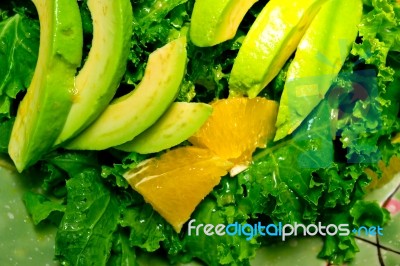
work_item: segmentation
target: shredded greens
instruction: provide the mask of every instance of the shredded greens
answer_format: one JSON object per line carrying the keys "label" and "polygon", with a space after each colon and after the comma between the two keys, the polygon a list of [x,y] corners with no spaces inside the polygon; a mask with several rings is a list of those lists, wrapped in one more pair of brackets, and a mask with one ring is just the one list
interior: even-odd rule
{"label": "shredded greens", "polygon": [[[375,203],[363,201],[373,179],[374,184],[379,183],[383,167],[393,158],[400,158],[400,145],[391,143],[391,139],[400,129],[399,107],[400,91],[400,3],[390,0],[365,0],[363,17],[359,31],[359,37],[327,96],[292,135],[255,153],[253,162],[248,169],[235,178],[225,176],[219,185],[200,203],[192,217],[197,223],[224,224],[236,222],[242,223],[256,221],[276,223],[313,223],[332,224],[347,223],[356,227],[363,225],[384,225],[390,218],[388,212]],[[122,176],[124,172],[149,157],[133,153],[129,154],[111,149],[98,152],[80,152],[59,150],[51,153],[24,174],[42,182],[40,190],[34,188],[23,197],[34,224],[49,222],[58,227],[55,248],[55,258],[67,265],[136,265],[138,255],[152,251],[174,263],[198,260],[208,265],[248,265],[260,246],[267,246],[277,240],[259,236],[247,241],[244,236],[189,236],[185,230],[179,234],[130,187]],[[30,1],[11,1],[11,4],[0,4],[0,153],[7,154],[7,146],[17,107],[30,81],[36,64],[39,41],[39,24]],[[188,31],[194,0],[132,0],[134,15],[131,51],[126,72],[117,96],[133,89],[143,76],[147,57],[155,49]],[[229,73],[247,30],[266,1],[259,1],[246,16],[235,38],[211,48],[198,48],[189,42],[187,71],[177,101],[210,102],[214,99],[227,97]],[[349,262],[358,251],[354,236],[324,236],[324,246],[317,256],[335,263]],[[279,100],[285,80],[288,63],[261,96]],[[90,14],[84,1],[80,1],[87,47],[92,33]],[[385,176],[386,183],[393,176]]]}

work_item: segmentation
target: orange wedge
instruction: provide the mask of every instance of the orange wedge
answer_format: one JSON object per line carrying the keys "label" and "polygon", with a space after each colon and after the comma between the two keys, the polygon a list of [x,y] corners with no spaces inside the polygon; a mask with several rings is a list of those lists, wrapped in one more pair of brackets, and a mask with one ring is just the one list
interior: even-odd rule
{"label": "orange wedge", "polygon": [[211,116],[198,132],[189,139],[193,145],[209,149],[222,158],[232,161],[235,165],[240,164],[248,164],[251,160],[252,154],[256,148],[264,148],[269,140],[273,139],[276,130],[275,125],[278,108],[278,103],[274,101],[259,97],[251,99],[242,97],[234,98],[219,100],[212,103],[213,111]]}
{"label": "orange wedge", "polygon": [[143,196],[146,201],[178,232],[182,229],[183,224],[190,219],[190,216],[202,199],[209,194],[216,185],[220,183],[221,176],[226,175],[228,171],[235,172],[241,171],[232,169],[235,165],[240,167],[250,162],[254,150],[258,147],[265,147],[267,142],[273,139],[275,132],[275,125],[278,108],[278,103],[262,98],[233,98],[225,100],[219,100],[213,103],[213,114],[203,126],[189,141],[195,146],[181,147],[168,151],[159,158],[153,158],[142,162],[135,168],[127,172],[124,176],[133,188]]}
{"label": "orange wedge", "polygon": [[159,158],[153,158],[142,162],[135,168],[127,172],[124,176],[131,186],[143,196],[146,202],[150,203],[155,210],[179,232],[194,210],[204,197],[211,192],[214,187],[220,182],[221,176],[226,175],[228,170],[233,166],[230,162],[220,158],[215,155],[209,150],[195,147],[182,147],[170,151],[164,154]]}

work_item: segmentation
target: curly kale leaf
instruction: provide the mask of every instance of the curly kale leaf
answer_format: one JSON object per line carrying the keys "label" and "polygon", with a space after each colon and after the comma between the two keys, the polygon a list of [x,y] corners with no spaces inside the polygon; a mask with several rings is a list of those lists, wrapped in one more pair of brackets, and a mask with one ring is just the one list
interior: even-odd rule
{"label": "curly kale leaf", "polygon": [[61,262],[73,265],[105,265],[109,257],[113,241],[113,235],[117,228],[120,214],[118,201],[101,181],[100,173],[97,170],[88,168],[84,171],[74,176],[66,182],[67,192],[68,190],[66,210],[56,235],[56,256]]}

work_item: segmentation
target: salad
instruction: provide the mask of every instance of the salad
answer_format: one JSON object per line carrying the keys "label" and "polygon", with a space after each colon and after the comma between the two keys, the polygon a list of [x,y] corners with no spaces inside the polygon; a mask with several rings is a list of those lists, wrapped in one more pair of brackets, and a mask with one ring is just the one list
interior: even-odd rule
{"label": "salad", "polygon": [[[304,229],[287,239],[318,234],[324,245],[315,256],[335,266],[351,262],[359,251],[354,232],[363,228],[374,228],[378,234],[390,219],[390,213],[377,202],[365,199],[367,194],[390,183],[400,169],[400,2],[393,0],[355,0],[247,1],[175,0],[149,0],[77,1],[11,0],[0,4],[0,157],[13,162],[15,169],[36,182],[22,198],[33,223],[57,228],[54,259],[65,265],[137,265],[137,258],[146,255],[162,257],[172,264],[195,262],[207,265],[249,265],[258,250],[285,241],[281,227],[296,225]],[[152,179],[170,175],[176,167],[187,166],[186,158],[192,158],[194,174],[173,183],[168,193],[159,193],[152,187],[141,185]],[[237,157],[224,154],[214,146],[225,142],[227,148],[250,144]],[[171,201],[186,194],[194,202]],[[309,226],[317,229],[331,227],[331,231],[308,232]],[[214,175],[199,175],[202,182],[194,183],[198,172],[207,173],[213,171]],[[181,209],[182,216],[173,213]],[[221,137],[214,132],[224,132]],[[256,135],[252,130],[259,127]]]}

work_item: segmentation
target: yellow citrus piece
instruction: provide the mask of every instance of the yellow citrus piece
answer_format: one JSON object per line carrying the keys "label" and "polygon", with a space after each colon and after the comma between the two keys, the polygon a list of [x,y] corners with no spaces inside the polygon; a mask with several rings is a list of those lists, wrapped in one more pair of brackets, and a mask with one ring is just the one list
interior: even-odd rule
{"label": "yellow citrus piece", "polygon": [[153,158],[142,162],[135,168],[124,174],[125,178],[133,188],[143,196],[146,202],[150,203],[157,212],[179,232],[194,210],[204,197],[210,193],[214,187],[220,182],[221,176],[226,175],[228,170],[233,166],[231,162],[220,158],[207,149],[190,147],[183,147],[168,151],[159,158]]}
{"label": "yellow citrus piece", "polygon": [[278,103],[274,101],[259,97],[251,99],[244,97],[233,98],[218,100],[212,103],[213,113],[199,131],[192,136],[189,140],[193,145],[209,149],[217,155],[232,162],[236,165],[247,164],[251,161],[252,154],[256,148],[264,148],[269,140],[273,139],[276,130],[275,126],[278,108]]}
{"label": "yellow citrus piece", "polygon": [[190,216],[197,206],[212,190],[219,183],[222,176],[226,175],[228,171],[232,171],[233,166],[248,164],[251,160],[252,154],[257,147],[265,147],[267,142],[273,139],[276,130],[275,125],[278,108],[278,103],[264,98],[237,98],[219,100],[212,103],[213,113],[204,125],[194,136],[189,139],[194,146],[177,148],[169,151],[157,158],[153,158],[142,162],[138,166],[123,175],[135,190],[141,194],[148,203],[168,222],[179,232],[185,222],[189,220]]}

